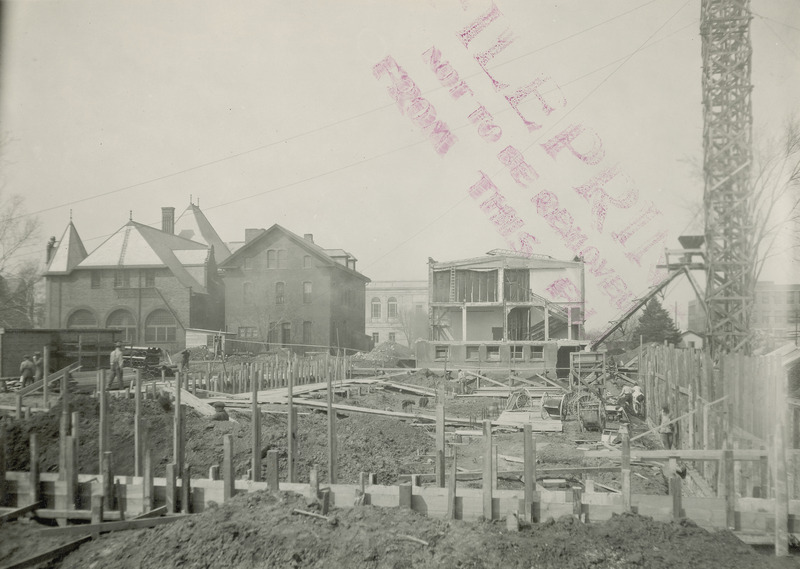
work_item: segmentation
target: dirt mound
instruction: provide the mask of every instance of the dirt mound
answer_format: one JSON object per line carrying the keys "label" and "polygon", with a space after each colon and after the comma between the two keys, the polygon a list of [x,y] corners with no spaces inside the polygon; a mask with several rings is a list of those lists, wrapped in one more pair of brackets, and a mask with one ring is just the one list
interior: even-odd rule
{"label": "dirt mound", "polygon": [[[621,567],[676,568],[719,568],[790,567],[789,561],[760,556],[727,532],[712,534],[689,523],[662,523],[636,515],[618,515],[604,525],[579,524],[570,517],[557,522],[550,521],[518,533],[506,532],[503,523],[469,523],[428,518],[408,510],[368,507],[332,511],[336,523],[292,514],[293,508],[309,509],[303,498],[287,495],[278,498],[263,492],[241,495],[227,503],[181,521],[154,529],[110,534],[88,544],[66,558],[60,566],[65,569],[110,569],[180,567],[202,568],[221,567],[254,568],[258,567],[395,568],[461,567],[466,568],[617,568]],[[425,541],[427,545],[413,541],[413,537]]]}
{"label": "dirt mound", "polygon": [[[379,482],[386,484],[396,483],[398,474],[425,471],[431,468],[416,455],[430,451],[434,441],[422,429],[389,418],[352,414],[337,421],[340,482],[357,482],[359,471],[379,473]],[[207,476],[209,466],[222,464],[224,435],[233,434],[235,473],[240,477],[245,475],[250,465],[252,442],[251,420],[249,414],[230,411],[238,423],[210,421],[188,408],[186,415],[186,463],[191,466],[193,478]],[[57,471],[58,463],[61,408],[57,406],[49,413],[34,414],[29,420],[8,419],[6,423],[6,461],[8,471],[28,471],[30,462],[29,439],[32,432],[38,433],[41,472]],[[323,412],[299,416],[297,472],[300,481],[307,481],[310,468],[317,463],[323,480],[327,479],[327,416]],[[134,403],[132,399],[110,399],[108,416],[112,417],[110,443],[116,475],[134,475]],[[96,399],[85,396],[74,396],[70,409],[80,413],[78,467],[80,473],[97,473],[99,469],[98,445],[99,437],[99,405]],[[172,461],[173,437],[173,414],[165,411],[156,401],[142,401],[142,415],[146,420],[156,476],[164,476],[166,464]],[[285,477],[287,419],[285,414],[263,413],[262,418],[262,451],[279,449],[281,475]]]}
{"label": "dirt mound", "polygon": [[373,350],[368,353],[358,353],[353,356],[354,365],[359,366],[398,367],[400,360],[407,360],[416,358],[413,351],[406,346],[393,342],[384,342],[376,346]]}

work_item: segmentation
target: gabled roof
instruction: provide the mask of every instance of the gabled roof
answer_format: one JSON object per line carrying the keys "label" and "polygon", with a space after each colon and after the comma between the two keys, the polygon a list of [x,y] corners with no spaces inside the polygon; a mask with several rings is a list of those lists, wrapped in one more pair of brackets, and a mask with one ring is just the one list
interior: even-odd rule
{"label": "gabled roof", "polygon": [[207,245],[186,239],[130,220],[77,265],[76,269],[121,268],[169,268],[183,286],[190,287],[196,292],[206,293],[205,286],[189,273],[184,266],[203,266],[210,256],[211,252]]}
{"label": "gabled roof", "polygon": [[[274,224],[268,229],[263,231],[257,236],[237,249],[226,261],[219,263],[219,268],[230,268],[237,266],[239,259],[246,256],[246,252],[252,250],[256,244],[277,233],[282,233],[302,248],[303,248],[326,264],[348,272],[368,282],[371,280],[364,275],[337,262],[328,254],[327,250],[309,240],[302,237],[283,227],[278,224]],[[341,250],[329,250],[332,251],[343,251]]]}
{"label": "gabled roof", "polygon": [[68,274],[76,266],[87,257],[87,252],[71,220],[70,221],[61,239],[53,252],[45,274]]}
{"label": "gabled roof", "polygon": [[179,217],[176,221],[174,229],[176,234],[183,238],[213,246],[215,254],[215,258],[218,262],[222,262],[230,256],[231,252],[226,244],[219,236],[198,205],[190,204]]}
{"label": "gabled roof", "polygon": [[512,251],[504,252],[494,250],[485,256],[442,262],[433,261],[433,270],[443,270],[451,267],[460,268],[492,269],[502,267],[510,269],[545,269],[578,267],[581,261],[565,261],[542,255],[537,255],[529,257]]}

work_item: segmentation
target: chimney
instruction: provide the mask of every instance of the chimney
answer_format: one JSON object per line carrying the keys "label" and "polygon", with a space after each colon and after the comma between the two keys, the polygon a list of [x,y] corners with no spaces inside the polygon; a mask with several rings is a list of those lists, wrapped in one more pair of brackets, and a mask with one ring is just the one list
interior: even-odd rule
{"label": "chimney", "polygon": [[49,263],[52,257],[52,255],[56,245],[56,240],[55,236],[51,236],[51,237],[47,244],[46,249],[46,263]]}
{"label": "chimney", "polygon": [[309,233],[305,233],[307,234],[304,234],[304,239],[312,243],[314,243],[313,234]]}
{"label": "chimney", "polygon": [[162,231],[172,234],[174,233],[174,219],[175,207],[162,207]]}
{"label": "chimney", "polygon": [[263,229],[259,228],[245,228],[245,243],[249,243],[256,237],[264,231]]}

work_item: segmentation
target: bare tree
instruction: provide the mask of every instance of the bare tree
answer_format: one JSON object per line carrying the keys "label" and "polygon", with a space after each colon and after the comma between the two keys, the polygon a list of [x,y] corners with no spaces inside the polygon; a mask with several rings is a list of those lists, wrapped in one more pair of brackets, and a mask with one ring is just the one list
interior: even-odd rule
{"label": "bare tree", "polygon": [[7,278],[14,273],[21,263],[14,263],[14,258],[21,249],[36,237],[39,227],[38,218],[27,215],[24,206],[24,199],[18,195],[11,195],[5,198],[0,192],[0,275]]}
{"label": "bare tree", "polygon": [[428,339],[428,319],[426,314],[413,310],[409,307],[402,306],[398,309],[397,316],[398,322],[406,339],[406,343],[408,347],[412,346],[413,342],[420,338],[424,339]]}

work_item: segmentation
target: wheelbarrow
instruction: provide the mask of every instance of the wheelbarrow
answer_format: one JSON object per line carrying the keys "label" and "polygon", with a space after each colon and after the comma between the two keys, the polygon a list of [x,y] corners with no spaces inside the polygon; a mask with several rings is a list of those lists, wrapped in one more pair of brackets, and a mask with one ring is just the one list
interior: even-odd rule
{"label": "wheelbarrow", "polygon": [[552,396],[545,392],[542,397],[541,402],[541,415],[544,420],[549,418],[564,420],[566,417],[566,394],[559,396]]}
{"label": "wheelbarrow", "polygon": [[605,412],[602,403],[598,402],[579,402],[577,413],[581,431],[594,430],[602,432],[605,427]]}

